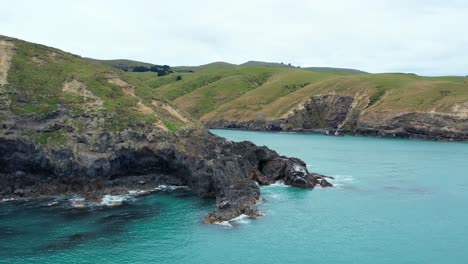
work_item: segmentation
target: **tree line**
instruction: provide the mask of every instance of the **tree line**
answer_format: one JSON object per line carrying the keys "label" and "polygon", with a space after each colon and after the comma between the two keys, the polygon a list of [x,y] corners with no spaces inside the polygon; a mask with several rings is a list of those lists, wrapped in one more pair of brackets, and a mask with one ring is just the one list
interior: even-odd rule
{"label": "tree line", "polygon": [[131,72],[153,72],[157,73],[158,76],[163,76],[168,74],[173,73],[173,71],[170,66],[166,65],[153,65],[149,67],[145,66],[137,66],[133,67],[133,68],[126,65],[118,64],[120,65],[115,65],[114,67],[124,71]]}

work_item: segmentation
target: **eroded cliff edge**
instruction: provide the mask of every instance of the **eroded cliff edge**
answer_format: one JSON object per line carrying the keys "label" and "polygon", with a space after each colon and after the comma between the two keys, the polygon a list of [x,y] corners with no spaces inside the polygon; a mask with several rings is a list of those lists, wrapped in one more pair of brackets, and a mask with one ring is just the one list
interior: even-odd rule
{"label": "eroded cliff edge", "polygon": [[261,196],[258,185],[267,184],[280,180],[286,184],[299,187],[312,188],[317,185],[326,187],[330,185],[324,176],[309,173],[304,163],[299,159],[284,157],[265,147],[259,147],[249,142],[234,143],[216,136],[207,131],[202,124],[155,95],[152,91],[131,77],[117,70],[94,64],[77,56],[55,49],[5,37],[0,37],[0,198],[24,197],[29,198],[59,195],[78,194],[90,200],[99,201],[105,194],[124,194],[131,190],[151,190],[162,184],[185,185],[200,196],[216,198],[217,210],[207,215],[206,219],[209,223],[227,220],[243,214],[254,216],[259,214],[255,204]]}
{"label": "eroded cliff edge", "polygon": [[468,141],[468,103],[455,105],[450,113],[382,110],[373,110],[370,98],[366,96],[352,96],[333,94],[324,94],[310,97],[309,99],[293,108],[290,112],[280,118],[266,119],[259,118],[254,120],[225,120],[221,119],[205,120],[204,123],[210,128],[240,129],[247,130],[272,131],[317,132],[321,132],[332,135],[339,135],[346,134],[382,137],[391,137],[434,140],[457,141]]}

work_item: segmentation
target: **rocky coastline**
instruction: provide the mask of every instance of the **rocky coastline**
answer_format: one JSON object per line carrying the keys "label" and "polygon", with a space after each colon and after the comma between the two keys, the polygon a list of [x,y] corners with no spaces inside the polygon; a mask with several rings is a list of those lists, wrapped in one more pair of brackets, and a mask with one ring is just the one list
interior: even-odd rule
{"label": "rocky coastline", "polygon": [[[265,147],[258,147],[249,142],[236,143],[227,141],[208,132],[203,135],[204,140],[200,140],[200,134],[194,136],[195,131],[187,131],[187,133],[168,139],[175,142],[185,141],[190,153],[176,149],[177,142],[161,149],[146,141],[136,141],[141,135],[133,135],[132,139],[133,147],[124,147],[111,143],[107,147],[113,150],[99,153],[82,150],[78,152],[72,150],[73,146],[54,148],[45,147],[20,139],[0,138],[0,165],[1,169],[0,178],[0,198],[38,198],[69,194],[77,194],[91,201],[99,202],[104,195],[126,194],[131,190],[150,190],[162,185],[187,186],[200,197],[216,198],[217,210],[204,217],[208,223],[225,221],[243,214],[253,217],[261,215],[255,205],[260,197],[259,185],[267,185],[281,180],[288,185],[304,188],[312,188],[316,186],[328,187],[332,186],[324,176],[308,172],[304,162],[298,159],[284,157]],[[120,135],[101,134],[114,140]]]}
{"label": "rocky coastline", "polygon": [[427,140],[440,141],[468,141],[468,118],[465,113],[455,114],[424,112],[394,112],[390,111],[376,112],[368,111],[364,108],[369,104],[366,98],[357,98],[333,94],[312,96],[307,102],[284,117],[273,119],[237,120],[226,120],[220,119],[206,120],[202,121],[209,129],[228,129],[256,131],[322,133],[328,135],[349,135]]}

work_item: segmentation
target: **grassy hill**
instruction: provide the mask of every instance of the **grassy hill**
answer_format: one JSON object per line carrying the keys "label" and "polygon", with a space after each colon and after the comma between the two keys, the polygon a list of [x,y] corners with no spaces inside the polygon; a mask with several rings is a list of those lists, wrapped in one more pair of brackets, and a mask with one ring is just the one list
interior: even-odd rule
{"label": "grassy hill", "polygon": [[174,130],[191,125],[191,121],[176,110],[152,89],[145,85],[134,75],[80,57],[60,50],[11,38],[0,36],[2,69],[4,72],[1,77],[0,90],[0,116],[7,120],[10,115],[30,115],[39,118],[46,117],[66,108],[75,115],[98,115],[104,117],[102,121],[104,127],[112,131],[118,131],[128,128],[138,129],[143,124],[152,124],[162,130]]}
{"label": "grassy hill", "polygon": [[149,68],[154,65],[153,64],[131,60],[124,59],[108,60],[101,60],[89,58],[87,58],[88,60],[93,62],[99,64],[115,68],[120,70],[132,72],[136,67],[144,67]]}
{"label": "grassy hill", "polygon": [[329,67],[298,67],[290,64],[270,62],[254,61],[249,61],[247,62],[239,65],[239,66],[244,67],[263,67],[284,68],[300,68],[305,70],[309,70],[317,72],[336,72],[340,73],[359,74],[363,74],[368,72],[366,72],[354,69],[343,68]]}
{"label": "grassy hill", "polygon": [[[189,73],[176,73],[180,76],[177,80],[174,74],[162,77],[152,77],[135,74],[143,83],[153,89],[156,94],[171,101],[178,107],[205,122],[229,121],[236,122],[254,122],[260,120],[272,120],[286,119],[298,111],[302,111],[307,103],[314,97],[329,94],[352,97],[354,101],[353,107],[359,110],[360,116],[372,126],[378,124],[383,127],[382,119],[392,123],[399,122],[403,115],[410,113],[444,114],[457,118],[468,118],[468,78],[455,76],[437,77],[427,77],[401,73],[375,74],[327,71],[314,71],[306,69],[260,66],[239,66],[222,68],[209,68]],[[430,118],[424,121],[410,120],[414,126],[427,126]],[[466,121],[453,121],[460,122],[464,126]],[[401,121],[401,127],[405,121]]]}
{"label": "grassy hill", "polygon": [[131,60],[124,59],[106,60],[101,60],[89,58],[86,58],[94,62],[106,65],[111,67],[120,66],[126,66],[130,68],[133,68],[138,66],[142,66],[149,67],[153,65],[154,64],[149,63]]}
{"label": "grassy hill", "polygon": [[239,65],[239,66],[246,67],[265,67],[282,68],[297,68],[297,67],[290,64],[272,62],[254,61],[249,61],[244,63]]}
{"label": "grassy hill", "polygon": [[207,64],[198,66],[180,66],[172,67],[174,71],[179,72],[192,72],[204,70],[215,69],[227,69],[237,67],[237,65],[228,63],[226,62],[215,62]]}
{"label": "grassy hill", "polygon": [[327,67],[306,67],[302,69],[304,69],[313,71],[318,72],[337,72],[346,73],[359,74],[363,74],[367,73],[367,72],[359,70],[346,68]]}
{"label": "grassy hill", "polygon": [[[86,84],[91,93],[101,98],[103,106],[111,112],[117,111],[120,118],[126,118],[129,123],[154,118],[142,115],[143,109],[137,114],[125,111],[126,108],[137,109],[140,104],[151,107],[152,101],[163,98],[170,101],[178,108],[207,123],[220,122],[247,122],[288,120],[293,117],[295,121],[281,126],[299,130],[307,121],[297,117],[298,113],[307,111],[322,115],[325,107],[327,112],[325,116],[314,117],[316,125],[325,126],[327,118],[347,117],[345,121],[341,120],[340,128],[351,118],[354,126],[364,124],[368,127],[386,127],[392,131],[399,127],[409,127],[413,130],[417,130],[421,127],[428,129],[436,126],[440,129],[461,124],[457,131],[464,131],[468,112],[468,78],[455,76],[437,77],[428,77],[400,73],[370,74],[354,70],[342,71],[335,68],[298,68],[287,65],[252,61],[242,65],[236,65],[220,62],[194,67],[173,67],[178,72],[157,78],[154,73],[123,72],[103,66],[95,68],[102,70],[90,73],[80,69],[80,64],[92,62],[56,51],[61,57],[78,58],[69,62],[77,77],[59,74],[49,79],[45,76],[38,76],[40,83],[58,85],[70,80],[78,79]],[[38,91],[32,95],[18,93],[19,97],[12,100],[11,109],[24,112],[49,112],[54,109],[57,98],[69,98],[54,91],[41,90],[42,85],[37,86]],[[99,84],[109,83],[115,74],[124,82],[134,87],[136,98],[120,92],[97,89]],[[20,61],[21,56],[17,56],[12,68],[21,67],[21,63],[26,63],[27,68],[33,68],[33,63],[40,65],[45,60],[47,67],[53,67],[54,56],[39,54],[28,53],[27,56],[37,58],[33,61]],[[311,101],[325,95],[333,95],[351,98],[352,103],[344,113],[336,113],[339,103],[348,99],[333,98],[314,106],[310,105]],[[174,117],[167,121],[165,117],[171,114],[157,114],[159,124],[172,129],[185,125]],[[9,82],[22,82],[20,69],[9,76]],[[30,98],[35,105],[26,105],[18,99],[22,96],[34,96],[38,98]],[[83,107],[83,102],[70,100],[70,104],[76,103],[76,108]],[[445,123],[442,115],[452,118],[450,125]],[[22,49],[32,53],[32,48],[26,47]],[[418,116],[410,118],[405,116],[411,113]],[[19,46],[28,44],[19,42]],[[314,110],[309,107],[319,107]]]}
{"label": "grassy hill", "polygon": [[[256,61],[249,61],[242,64],[237,65],[224,62],[216,62],[204,65],[198,66],[177,66],[172,68],[177,72],[195,72],[204,70],[217,69],[230,69],[238,67],[259,67],[282,68],[286,68],[290,69],[301,68],[290,64],[270,62]],[[367,73],[359,70],[345,68],[323,67],[305,67],[301,69],[308,70],[318,72],[336,72],[341,73],[360,74]]]}
{"label": "grassy hill", "polygon": [[370,99],[368,108],[384,110],[413,111],[433,111],[451,113],[455,104],[463,104],[468,101],[468,77],[424,77],[407,74],[354,74],[338,72],[317,72],[300,69],[265,67],[255,67],[251,66],[222,69],[208,69],[193,73],[180,73],[182,80],[176,81],[174,75],[159,77],[153,77],[134,74],[159,95],[172,101],[178,106],[202,120],[209,120],[215,118],[236,119],[251,119],[260,114],[268,118],[278,118],[285,114],[314,95],[332,93],[354,96],[358,94],[365,95]]}

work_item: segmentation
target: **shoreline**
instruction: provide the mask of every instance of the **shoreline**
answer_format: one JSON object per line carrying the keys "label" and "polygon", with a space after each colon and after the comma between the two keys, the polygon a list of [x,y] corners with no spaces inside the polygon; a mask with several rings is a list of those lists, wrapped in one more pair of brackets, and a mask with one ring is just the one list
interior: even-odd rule
{"label": "shoreline", "polygon": [[253,129],[226,127],[216,127],[205,124],[209,130],[229,130],[238,131],[257,132],[280,133],[289,133],[314,134],[333,137],[351,136],[356,137],[380,138],[385,139],[402,139],[420,141],[445,142],[451,142],[468,143],[468,139],[447,138],[428,135],[422,134],[413,134],[406,132],[397,132],[393,133],[376,131],[373,133],[359,133],[353,132],[341,131],[339,135],[334,134],[329,132],[331,130],[321,129],[297,129],[291,130],[261,129]]}

